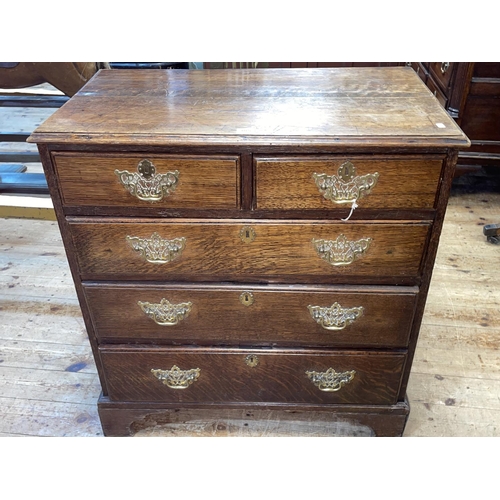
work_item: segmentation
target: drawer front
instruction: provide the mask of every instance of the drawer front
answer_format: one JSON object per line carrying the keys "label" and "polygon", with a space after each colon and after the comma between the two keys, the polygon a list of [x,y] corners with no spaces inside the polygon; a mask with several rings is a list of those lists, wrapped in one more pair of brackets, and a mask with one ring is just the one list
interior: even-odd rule
{"label": "drawer front", "polygon": [[255,158],[256,184],[256,209],[284,209],[295,210],[349,208],[355,200],[359,208],[382,209],[401,209],[434,208],[443,161],[443,157],[376,157],[347,156],[343,157],[309,157],[269,158],[259,157]]}
{"label": "drawer front", "polygon": [[289,350],[255,350],[160,348],[153,349],[115,348],[101,346],[99,350],[103,364],[110,399],[124,401],[201,402],[255,402],[312,403],[395,404],[406,357],[403,353],[344,352]]}
{"label": "drawer front", "polygon": [[53,157],[60,185],[63,204],[69,206],[145,207],[172,208],[233,209],[240,207],[240,173],[238,157],[218,156],[189,156],[128,154],[84,155],[72,153],[54,153]]}
{"label": "drawer front", "polygon": [[427,71],[425,67],[422,63],[418,62],[413,62],[412,61],[411,66],[413,69],[422,80],[425,84],[427,81],[428,75]]}
{"label": "drawer front", "polygon": [[458,63],[450,62],[434,62],[430,64],[429,69],[434,79],[441,85],[443,90],[445,91],[447,90],[456,67]]}
{"label": "drawer front", "polygon": [[377,284],[384,277],[418,277],[420,266],[430,224],[376,223],[355,223],[349,224],[252,222],[248,224],[222,221],[169,223],[157,220],[139,222],[135,219],[124,219],[120,222],[79,222],[75,218],[70,225],[82,280],[126,280],[233,281],[277,280],[295,282],[314,278],[316,282],[341,282],[352,276],[370,277]]}
{"label": "drawer front", "polygon": [[447,103],[447,99],[435,83],[432,78],[429,78],[428,82],[427,80],[427,85],[429,89],[432,93],[438,100],[443,107],[446,107]]}
{"label": "drawer front", "polygon": [[97,335],[101,342],[143,342],[209,345],[255,345],[385,347],[406,347],[417,295],[415,288],[377,287],[376,291],[367,287],[321,288],[260,287],[174,286],[141,286],[129,285],[85,285],[84,289]]}

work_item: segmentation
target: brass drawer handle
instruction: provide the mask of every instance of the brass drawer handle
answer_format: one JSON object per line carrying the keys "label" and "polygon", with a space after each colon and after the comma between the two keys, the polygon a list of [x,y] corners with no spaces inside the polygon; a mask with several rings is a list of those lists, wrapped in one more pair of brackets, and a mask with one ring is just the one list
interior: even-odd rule
{"label": "brass drawer handle", "polygon": [[133,250],[137,252],[147,261],[151,263],[160,264],[167,263],[172,261],[180,256],[186,244],[186,238],[182,237],[170,240],[161,238],[159,234],[155,232],[150,238],[142,238],[130,236],[126,236],[126,240]]}
{"label": "brass drawer handle", "polygon": [[351,241],[346,238],[342,233],[336,240],[319,240],[313,239],[312,242],[318,256],[333,266],[342,266],[350,264],[364,255],[369,248],[372,240],[371,238],[362,238],[357,241]]}
{"label": "brass drawer handle", "polygon": [[179,181],[179,171],[168,172],[163,174],[156,173],[156,168],[151,161],[144,159],[137,166],[137,172],[130,173],[126,170],[114,170],[121,184],[128,190],[130,194],[142,201],[153,202],[158,202],[175,190]]}
{"label": "brass drawer handle", "polygon": [[339,303],[335,302],[331,307],[325,307],[308,305],[308,308],[312,318],[326,330],[336,331],[344,329],[358,319],[363,315],[364,309],[362,306],[349,308],[342,307]]}
{"label": "brass drawer handle", "polygon": [[448,70],[450,66],[450,63],[448,62],[442,62],[441,65],[441,73],[444,75]]}
{"label": "brass drawer handle", "polygon": [[182,370],[175,365],[169,370],[155,369],[151,369],[151,373],[165,385],[173,389],[186,389],[200,377],[200,369],[198,368],[187,370]]}
{"label": "brass drawer handle", "polygon": [[167,299],[163,298],[159,303],[154,303],[138,301],[138,304],[144,313],[156,323],[161,326],[172,326],[177,324],[188,316],[192,307],[192,303],[190,302],[175,304],[170,303]]}
{"label": "brass drawer handle", "polygon": [[325,199],[329,200],[337,204],[351,204],[355,202],[371,192],[372,189],[376,186],[379,175],[377,172],[360,176],[356,176],[356,167],[349,161],[342,164],[338,169],[337,175],[328,176],[326,173],[313,173],[313,178],[319,191]]}
{"label": "brass drawer handle", "polygon": [[329,392],[335,392],[340,390],[345,385],[352,381],[356,373],[354,370],[342,372],[336,372],[333,368],[329,368],[326,372],[306,371],[306,374],[313,384],[322,391]]}

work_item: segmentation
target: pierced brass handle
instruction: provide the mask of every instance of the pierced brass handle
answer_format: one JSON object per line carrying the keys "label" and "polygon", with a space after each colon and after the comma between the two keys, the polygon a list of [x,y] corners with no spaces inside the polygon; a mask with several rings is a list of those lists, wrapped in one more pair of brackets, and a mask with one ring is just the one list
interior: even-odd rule
{"label": "pierced brass handle", "polygon": [[137,166],[137,172],[130,173],[126,170],[114,170],[120,183],[128,190],[130,194],[142,201],[153,202],[158,202],[175,190],[179,181],[179,170],[162,174],[156,172],[156,168],[151,161],[144,159]]}
{"label": "pierced brass handle", "polygon": [[138,304],[144,313],[156,323],[161,326],[172,326],[177,324],[188,316],[192,307],[192,303],[190,302],[175,304],[170,303],[167,299],[163,298],[159,303],[154,303],[138,301]]}
{"label": "pierced brass handle", "polygon": [[308,308],[312,318],[326,330],[336,331],[345,329],[345,328],[363,315],[364,309],[362,306],[349,308],[342,307],[339,303],[335,302],[331,307],[322,307],[309,305]]}
{"label": "pierced brass handle", "polygon": [[161,238],[159,234],[155,232],[150,238],[142,238],[130,236],[126,236],[126,240],[132,248],[142,256],[147,262],[158,264],[168,263],[179,257],[185,247],[186,242],[186,238],[182,237],[171,240]]}
{"label": "pierced brass handle", "polygon": [[340,390],[345,385],[352,381],[356,373],[354,370],[342,372],[336,372],[333,368],[329,368],[326,372],[306,371],[306,374],[313,384],[322,391],[329,392],[335,392]]}
{"label": "pierced brass handle", "polygon": [[319,257],[321,258],[333,266],[342,266],[350,264],[364,255],[369,248],[372,240],[371,238],[363,238],[357,241],[350,241],[342,233],[336,240],[319,240],[313,239],[312,243]]}
{"label": "pierced brass handle", "polygon": [[446,73],[450,66],[450,63],[448,62],[442,62],[441,65],[441,73],[444,75]]}
{"label": "pierced brass handle", "polygon": [[313,178],[319,191],[325,199],[329,200],[337,204],[352,204],[366,195],[376,186],[379,175],[377,172],[360,176],[356,176],[356,167],[349,161],[342,164],[338,169],[337,175],[328,176],[326,173],[313,173]]}
{"label": "pierced brass handle", "polygon": [[151,369],[152,374],[165,385],[173,389],[186,389],[200,377],[200,369],[198,368],[187,370],[182,370],[175,365],[169,370],[155,369]]}

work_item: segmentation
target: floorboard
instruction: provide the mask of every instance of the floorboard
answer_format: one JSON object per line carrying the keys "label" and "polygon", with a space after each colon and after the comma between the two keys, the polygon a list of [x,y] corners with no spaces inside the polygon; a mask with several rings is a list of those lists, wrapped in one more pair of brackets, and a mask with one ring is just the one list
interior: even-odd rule
{"label": "floorboard", "polygon": [[[404,436],[500,436],[500,288],[497,283],[500,266],[500,246],[487,243],[482,231],[483,224],[500,222],[500,178],[463,180],[454,185],[447,212],[408,390],[411,412]],[[98,379],[57,225],[53,221],[0,219],[0,436],[102,436],[96,405],[100,390]],[[195,427],[178,426],[141,431],[138,436],[184,436],[188,435],[245,436],[327,436],[330,429],[293,422],[281,423],[271,419],[252,423],[246,429],[229,420],[221,425],[216,422],[198,422]]]}

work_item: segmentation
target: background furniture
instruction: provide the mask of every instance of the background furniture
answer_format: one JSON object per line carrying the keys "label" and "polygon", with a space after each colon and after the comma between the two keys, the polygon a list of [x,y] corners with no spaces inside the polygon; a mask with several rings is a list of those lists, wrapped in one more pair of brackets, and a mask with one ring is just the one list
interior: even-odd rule
{"label": "background furniture", "polygon": [[0,62],[0,88],[22,88],[36,85],[47,82],[63,92],[66,96],[73,96],[101,67],[106,67],[106,63],[86,62]]}
{"label": "background furniture", "polygon": [[334,67],[338,68],[349,67],[379,67],[402,66],[406,63],[398,62],[204,62],[202,66],[206,69],[222,69],[267,68],[321,68]]}
{"label": "background furniture", "polygon": [[492,173],[499,172],[500,162],[500,63],[487,62],[438,62],[426,63],[419,62],[410,64],[431,91],[464,131],[471,141],[471,148],[466,151],[460,152],[457,167],[457,174],[464,173],[472,170],[476,170],[482,166],[495,168],[489,169]]}

